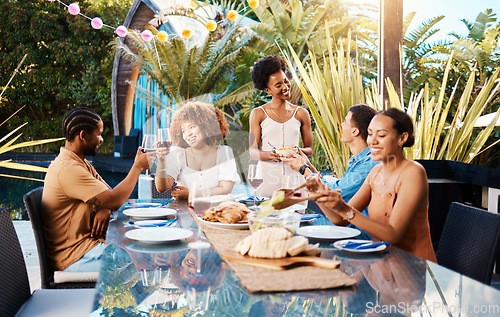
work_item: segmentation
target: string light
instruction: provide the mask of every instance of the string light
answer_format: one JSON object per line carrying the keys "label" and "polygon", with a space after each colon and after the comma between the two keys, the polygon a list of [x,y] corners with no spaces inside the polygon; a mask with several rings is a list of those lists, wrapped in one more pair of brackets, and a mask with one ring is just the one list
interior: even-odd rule
{"label": "string light", "polygon": [[[98,17],[91,18],[81,13],[80,6],[76,3],[72,3],[68,5],[60,0],[47,0],[50,2],[57,2],[66,7],[69,13],[76,16],[79,15],[89,20],[93,29],[100,29],[104,26],[114,30],[119,37],[126,37],[131,31],[126,26],[122,25],[115,28],[109,25],[103,23],[102,19]],[[205,25],[208,31],[212,32],[216,30],[218,24],[225,20],[215,21],[209,18]],[[149,42],[155,37],[151,31],[149,30],[143,30],[140,35],[143,40]],[[234,21],[238,18],[239,14],[236,10],[229,10],[226,18],[230,21]],[[161,42],[165,42],[169,36],[165,31],[159,31],[156,36],[157,39]],[[192,35],[192,30],[186,28],[181,33],[182,37],[189,39]],[[259,6],[259,0],[248,0],[248,4],[250,8],[254,9]],[[200,6],[196,0],[192,0],[190,4],[191,8],[195,9]]]}

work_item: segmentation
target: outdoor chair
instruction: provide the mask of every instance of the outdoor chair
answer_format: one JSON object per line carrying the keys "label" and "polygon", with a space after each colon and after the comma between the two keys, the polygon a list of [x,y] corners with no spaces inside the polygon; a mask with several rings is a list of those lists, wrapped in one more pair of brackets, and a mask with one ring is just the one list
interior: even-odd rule
{"label": "outdoor chair", "polygon": [[446,267],[452,270],[489,285],[491,282],[494,265],[496,259],[499,251],[500,227],[500,214],[494,214],[478,208],[462,204],[463,203],[452,202],[444,225],[436,255],[438,264]]}
{"label": "outdoor chair", "polygon": [[42,214],[42,199],[43,187],[38,187],[25,194],[23,198],[33,230],[37,247],[40,268],[41,282],[41,287],[45,289],[68,288],[94,288],[98,276],[98,272],[74,272],[54,271],[51,266],[47,257],[43,229]]}
{"label": "outdoor chair", "polygon": [[134,158],[137,151],[140,131],[137,129],[131,129],[128,136],[120,135],[114,135],[114,150],[115,156],[122,158]]}
{"label": "outdoor chair", "polygon": [[5,317],[18,316],[37,317],[35,316],[66,317],[88,316],[92,309],[95,295],[95,289],[37,289],[31,295],[29,282],[22,250],[12,221],[8,209],[4,207],[0,207],[0,279],[1,283],[0,292],[0,316]]}
{"label": "outdoor chair", "polygon": [[172,197],[171,193],[172,193],[173,188],[178,184],[175,182],[174,183],[170,189],[162,193],[159,192],[156,187],[154,175],[152,175],[153,179],[151,183],[151,190],[152,198],[155,199],[171,199]]}

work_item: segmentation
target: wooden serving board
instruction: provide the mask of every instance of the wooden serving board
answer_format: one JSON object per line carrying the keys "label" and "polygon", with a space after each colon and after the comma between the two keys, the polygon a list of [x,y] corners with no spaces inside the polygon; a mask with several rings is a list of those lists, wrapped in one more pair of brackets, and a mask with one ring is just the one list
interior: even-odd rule
{"label": "wooden serving board", "polygon": [[335,269],[339,267],[341,263],[340,261],[322,258],[314,256],[297,256],[274,259],[262,258],[256,258],[248,256],[243,256],[237,253],[220,254],[222,258],[227,261],[231,261],[254,266],[277,270],[286,270],[301,266],[311,266],[329,269]]}

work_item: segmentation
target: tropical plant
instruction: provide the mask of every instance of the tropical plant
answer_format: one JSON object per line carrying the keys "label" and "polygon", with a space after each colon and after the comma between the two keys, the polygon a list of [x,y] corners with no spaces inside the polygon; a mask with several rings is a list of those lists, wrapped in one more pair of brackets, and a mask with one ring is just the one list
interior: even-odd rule
{"label": "tropical plant", "polygon": [[[4,121],[12,113],[12,109],[24,108],[0,128],[0,135],[4,135],[25,122],[31,123],[23,128],[24,133],[19,140],[28,141],[30,137],[36,135],[40,138],[50,138],[60,136],[60,120],[69,109],[77,105],[90,107],[100,113],[106,126],[112,126],[111,101],[110,95],[113,59],[114,53],[108,44],[114,36],[113,30],[109,28],[94,30],[87,19],[69,14],[61,3],[42,0],[31,1],[0,1],[0,14],[5,17],[0,22],[0,58],[3,62],[0,66],[0,78],[5,80],[12,73],[21,57],[27,54],[26,61],[18,73],[24,76],[18,76],[13,80],[0,105],[0,121]],[[78,2],[81,8],[81,13],[90,16],[99,16],[108,25],[118,25],[123,23],[132,0],[83,0]],[[58,147],[50,143],[39,150],[56,152]],[[112,129],[106,129],[110,134],[105,136],[105,144],[112,142]]]}
{"label": "tropical plant", "polygon": [[[500,75],[499,66],[480,88],[476,86],[475,70],[470,73],[463,92],[456,94],[457,81],[452,92],[448,88],[448,77],[453,64],[453,56],[451,56],[446,65],[441,86],[433,95],[427,82],[424,88],[412,95],[407,106],[402,105],[399,96],[390,82],[386,81],[391,106],[406,110],[415,122],[415,145],[410,149],[405,149],[408,159],[439,159],[454,160],[469,163],[484,149],[486,142],[492,132],[496,121],[500,116],[500,110],[498,110],[495,119],[484,129],[474,128],[475,122],[485,109],[493,103],[499,92],[500,86],[498,79]],[[379,95],[374,81],[369,87],[364,88],[357,59],[352,59],[349,51],[345,52],[342,45],[337,45],[337,52],[332,49],[324,57],[325,63],[321,68],[314,58],[303,65],[293,50],[291,56],[287,56],[288,64],[295,63],[298,71],[292,73],[295,80],[299,85],[304,99],[316,123],[314,133],[327,157],[331,167],[340,178],[343,174],[349,159],[349,150],[340,140],[342,135],[341,124],[350,106],[359,103],[365,103],[380,110]],[[497,140],[486,147],[492,147],[500,142]],[[335,47],[330,38],[329,46]],[[451,122],[447,121],[449,117],[453,118]]]}
{"label": "tropical plant", "polygon": [[304,64],[290,46],[291,56],[285,52],[286,59],[289,65],[296,64],[296,72],[292,72],[293,78],[299,85],[305,103],[309,108],[315,122],[314,135],[321,145],[332,170],[338,177],[342,177],[347,167],[350,156],[348,147],[340,141],[342,133],[341,124],[348,112],[349,107],[355,104],[366,103],[372,106],[377,106],[373,101],[366,98],[363,83],[363,78],[360,72],[359,65],[356,58],[351,58],[350,51],[345,51],[341,42],[336,44],[326,31],[326,43],[329,48],[328,53],[323,56],[323,63],[321,67],[313,56]]}
{"label": "tropical plant", "polygon": [[450,51],[454,53],[455,58],[459,63],[459,67],[465,69],[468,73],[474,70],[479,72],[478,84],[483,85],[487,77],[491,74],[500,62],[500,24],[494,24],[497,20],[496,15],[491,9],[487,9],[483,12],[480,12],[476,18],[475,22],[470,22],[466,20],[462,20],[470,33],[464,38],[456,33],[450,34],[457,38],[457,39]]}
{"label": "tropical plant", "polygon": [[[500,67],[497,67],[492,76],[486,79],[483,87],[476,87],[475,71],[470,72],[465,88],[461,94],[458,101],[455,101],[455,94],[458,83],[456,81],[455,87],[445,102],[445,97],[449,72],[452,64],[453,56],[451,56],[447,63],[442,84],[435,96],[430,93],[428,84],[417,94],[413,95],[408,104],[407,112],[415,121],[415,145],[411,148],[405,149],[407,157],[413,159],[441,159],[452,160],[469,163],[481,152],[497,121],[500,116],[500,108],[496,114],[495,119],[486,127],[475,135],[474,126],[479,117],[499,93],[500,87],[498,80],[500,73]],[[388,86],[391,105],[403,109],[396,92],[390,82]],[[453,116],[451,123],[446,123],[452,103],[456,105],[456,111]],[[488,146],[488,148],[498,144],[500,139]]]}
{"label": "tropical plant", "polygon": [[441,41],[430,44],[429,40],[440,31],[436,26],[445,16],[438,16],[431,19],[410,30],[409,27],[416,13],[411,11],[405,18],[403,25],[403,49],[404,53],[403,64],[403,84],[404,88],[403,93],[404,100],[408,102],[411,92],[422,88],[423,83],[427,82],[432,92],[441,85],[441,81],[439,77],[442,73],[443,55],[439,53],[437,48],[449,45],[451,43]]}
{"label": "tropical plant", "polygon": [[[259,39],[244,32],[237,23],[230,22],[223,34],[211,32],[203,42],[197,45],[192,41],[176,36],[169,38],[164,42],[159,41],[156,36],[151,42],[144,41],[138,33],[132,31],[127,37],[128,41],[127,45],[122,40],[115,40],[114,44],[120,54],[131,61],[149,75],[159,84],[159,88],[176,104],[180,106],[186,101],[194,98],[207,100],[213,102],[241,91],[230,85],[239,58],[243,51],[257,43]],[[158,32],[154,27],[149,28],[154,34]],[[194,18],[192,23],[198,23]]]}
{"label": "tropical plant", "polygon": [[[61,140],[64,138],[57,139],[34,141],[14,143],[20,138],[21,134],[14,137],[9,140],[8,139],[28,123],[25,123],[18,127],[0,139],[0,155],[10,152],[16,149],[44,144]],[[10,158],[5,160],[0,160],[0,168],[3,168],[35,172],[46,172],[47,169],[43,167],[26,164],[14,163]],[[9,80],[6,86],[2,90],[0,94],[0,106],[2,103],[1,97],[8,88],[9,83],[11,83],[25,59],[26,54],[21,60]],[[0,174],[0,177],[6,177],[42,181],[41,179],[5,174]],[[23,109],[22,107],[0,124],[0,127],[4,125],[7,121],[16,115],[16,114]],[[3,141],[6,143],[2,145]]]}
{"label": "tropical plant", "polygon": [[[62,140],[65,138],[47,139],[46,140],[30,141],[15,143],[20,137],[21,133],[16,136],[12,137],[17,131],[24,127],[24,126],[29,123],[25,123],[12,131],[0,139],[0,155],[7,153],[20,148],[34,146],[48,143]],[[13,162],[10,158],[5,160],[0,160],[0,168],[4,168],[18,170],[38,172],[46,172],[48,168],[33,165],[17,163]],[[39,181],[43,181],[42,179],[30,178],[15,175],[5,174],[0,174],[0,177],[9,177],[14,178],[35,180]],[[21,108],[0,124],[0,127],[8,121],[11,118],[19,112],[23,108]],[[11,136],[12,138],[8,140]]]}

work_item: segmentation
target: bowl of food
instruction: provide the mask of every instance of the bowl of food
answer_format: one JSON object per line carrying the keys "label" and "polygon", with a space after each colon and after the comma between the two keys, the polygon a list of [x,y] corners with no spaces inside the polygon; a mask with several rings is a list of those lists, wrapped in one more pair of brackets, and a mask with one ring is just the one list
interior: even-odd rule
{"label": "bowl of food", "polygon": [[253,232],[263,228],[272,227],[282,227],[287,229],[294,235],[300,224],[301,219],[300,215],[294,212],[273,211],[269,213],[267,212],[252,212],[247,215],[250,230]]}
{"label": "bowl of food", "polygon": [[290,157],[292,156],[292,152],[294,149],[294,147],[283,147],[285,148],[280,148],[276,149],[276,153],[284,157]]}

